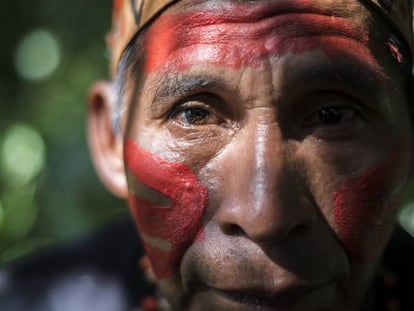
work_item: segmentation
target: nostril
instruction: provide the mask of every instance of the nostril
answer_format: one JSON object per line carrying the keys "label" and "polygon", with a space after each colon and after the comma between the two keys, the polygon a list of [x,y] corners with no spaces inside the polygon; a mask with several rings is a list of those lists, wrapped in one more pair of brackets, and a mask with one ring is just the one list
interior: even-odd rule
{"label": "nostril", "polygon": [[236,224],[226,224],[226,225],[222,227],[222,231],[227,235],[236,236],[240,236],[245,234],[242,228]]}
{"label": "nostril", "polygon": [[300,224],[302,225],[299,225],[295,228],[293,229],[291,234],[302,234],[300,235],[308,233],[310,230],[310,226],[305,224]]}

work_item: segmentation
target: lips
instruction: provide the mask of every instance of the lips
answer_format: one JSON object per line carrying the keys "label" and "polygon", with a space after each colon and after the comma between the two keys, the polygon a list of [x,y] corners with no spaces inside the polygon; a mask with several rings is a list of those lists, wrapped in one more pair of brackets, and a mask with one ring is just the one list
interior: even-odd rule
{"label": "lips", "polygon": [[222,293],[229,299],[240,304],[255,308],[268,309],[279,309],[288,308],[293,306],[300,301],[306,296],[310,295],[315,289],[296,288],[288,292],[281,294],[273,294],[269,292],[264,292],[255,290],[249,291],[226,291]]}
{"label": "lips", "polygon": [[336,288],[334,282],[327,282],[325,283],[316,285],[304,284],[297,284],[281,285],[280,287],[270,288],[263,287],[245,288],[240,287],[236,289],[213,289],[217,294],[227,300],[232,304],[236,306],[236,309],[258,310],[262,311],[273,310],[275,311],[280,310],[286,311],[301,310],[311,311],[312,310],[330,310],[336,299]]}

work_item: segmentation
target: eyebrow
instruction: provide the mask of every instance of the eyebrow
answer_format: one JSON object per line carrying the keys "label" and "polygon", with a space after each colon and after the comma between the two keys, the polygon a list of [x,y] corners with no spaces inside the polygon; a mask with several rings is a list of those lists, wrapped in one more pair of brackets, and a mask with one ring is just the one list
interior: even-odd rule
{"label": "eyebrow", "polygon": [[308,66],[302,70],[297,75],[293,76],[293,80],[299,81],[305,79],[308,81],[324,81],[328,86],[330,82],[343,85],[347,88],[355,90],[361,94],[368,94],[376,100],[380,99],[383,95],[383,90],[385,85],[392,82],[388,76],[383,71],[379,71],[366,64],[359,61],[346,58],[347,59],[333,60],[331,64],[316,64]]}
{"label": "eyebrow", "polygon": [[[161,74],[151,83],[158,84],[154,88],[147,89],[146,92],[153,93],[152,100],[148,102],[147,108],[151,110],[155,114],[157,114],[174,101],[185,98],[197,93],[223,89],[225,84],[227,89],[229,87],[227,83],[219,77],[214,77],[206,75],[196,75],[170,74],[166,76]],[[155,89],[155,91],[150,91]]]}
{"label": "eyebrow", "polygon": [[158,99],[167,99],[171,97],[179,97],[188,95],[192,93],[201,89],[217,89],[225,83],[220,79],[215,77],[203,76],[169,75],[167,78],[161,77],[162,83],[156,88],[154,96]]}

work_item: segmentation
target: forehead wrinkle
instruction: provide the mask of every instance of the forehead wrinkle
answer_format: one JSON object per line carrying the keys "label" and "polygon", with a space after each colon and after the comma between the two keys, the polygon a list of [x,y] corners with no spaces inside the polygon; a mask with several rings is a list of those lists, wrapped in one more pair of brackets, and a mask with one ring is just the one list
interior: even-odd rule
{"label": "forehead wrinkle", "polygon": [[[176,15],[180,15],[181,19],[170,18],[170,20],[178,23],[169,23],[168,27],[181,29],[187,26],[191,27],[212,25],[219,22],[236,23],[241,23],[256,22],[267,18],[285,14],[304,13],[322,15],[333,18],[337,17],[349,19],[355,24],[364,24],[367,17],[367,13],[363,6],[357,1],[348,0],[338,3],[338,0],[315,0],[311,1],[307,0],[275,0],[277,1],[225,0],[216,1],[208,0],[194,0],[188,1],[184,0],[176,3],[168,10],[161,15],[155,22],[156,24],[160,20],[165,20]],[[193,18],[184,18],[189,16]]]}
{"label": "forehead wrinkle", "polygon": [[234,16],[233,12],[241,11],[239,9],[248,9],[248,16],[257,15],[260,20],[260,16],[267,16],[284,13],[287,13],[291,11],[300,10],[312,12],[330,16],[353,18],[360,20],[367,17],[367,13],[363,4],[356,0],[339,1],[337,0],[183,0],[174,4],[169,10],[169,12],[204,12],[221,11],[228,17]]}
{"label": "forehead wrinkle", "polygon": [[[205,45],[205,47],[199,47],[199,52],[195,51],[191,56],[197,57],[196,53],[211,56],[220,54],[220,45],[232,46],[237,49],[231,51],[236,58],[238,53],[245,53],[245,55],[251,55],[250,59],[266,56],[272,53],[281,55],[289,51],[292,46],[289,42],[292,37],[312,37],[316,36],[335,37],[344,37],[366,45],[369,39],[363,24],[355,24],[346,18],[326,15],[299,10],[299,12],[291,11],[269,16],[269,14],[261,15],[257,22],[257,17],[243,16],[247,13],[239,12],[229,16],[224,12],[211,11],[207,12],[174,13],[161,16],[150,29],[146,37],[146,45],[149,57],[146,68],[149,72],[159,68],[169,60],[177,65],[188,61],[187,57],[180,59],[180,50],[189,47],[195,49],[197,45]],[[269,40],[271,43],[273,51],[269,51]],[[229,54],[223,53],[224,57],[228,59]]]}
{"label": "forehead wrinkle", "polygon": [[[242,29],[237,29],[238,24],[227,24],[204,26],[203,30],[192,29],[178,33],[180,43],[177,49],[199,44],[202,50],[202,45],[219,47],[233,46],[235,55],[239,55],[247,59],[249,55],[251,60],[258,58],[273,56],[280,56],[290,53],[299,53],[301,49],[306,50],[310,50],[318,47],[315,43],[326,38],[339,38],[348,39],[367,47],[368,39],[366,33],[359,31],[353,27],[344,20],[337,19],[335,23],[342,23],[341,27],[330,27],[329,22],[332,18],[318,15],[308,14],[294,14],[290,15],[273,17],[263,20],[258,24],[243,26],[246,24],[241,24]],[[229,26],[233,27],[232,29],[226,28]],[[234,38],[239,38],[235,42]],[[197,36],[196,40],[192,39]]]}
{"label": "forehead wrinkle", "polygon": [[[279,28],[283,28],[283,32],[300,28],[310,34],[318,32],[322,32],[328,34],[338,33],[349,36],[355,39],[365,38],[366,26],[363,21],[366,14],[358,13],[353,10],[348,8],[345,13],[332,12],[326,11],[312,7],[294,7],[274,6],[268,5],[266,10],[260,7],[256,10],[250,8],[243,10],[232,9],[222,10],[195,10],[183,13],[171,13],[161,17],[161,26],[165,26],[169,29],[171,34],[177,34],[178,43],[185,43],[187,39],[196,33],[200,35],[200,40],[216,38],[221,42],[228,41],[234,33],[228,34],[229,27],[224,31],[220,31],[224,26],[236,26],[232,28],[238,30],[237,26],[245,26],[236,33],[246,37],[252,37],[262,36],[267,33],[276,34],[281,33]],[[289,15],[296,17],[308,16],[308,19],[301,18],[293,22],[289,19]],[[355,16],[359,17],[355,21]],[[303,27],[298,27],[301,23]],[[202,31],[203,26],[206,30]],[[190,33],[184,31],[190,31]]]}
{"label": "forehead wrinkle", "polygon": [[[354,26],[345,19],[340,17],[333,17],[311,13],[291,13],[275,16],[267,17],[259,21],[239,21],[235,22],[218,19],[216,24],[198,25],[200,24],[185,26],[177,32],[177,48],[185,47],[187,44],[208,43],[212,44],[217,43],[226,43],[231,42],[235,35],[241,38],[259,41],[271,37],[289,38],[292,36],[310,36],[321,35],[330,36],[334,35],[348,37],[361,42],[367,42],[367,38],[366,33]],[[196,36],[197,40],[193,40]]]}

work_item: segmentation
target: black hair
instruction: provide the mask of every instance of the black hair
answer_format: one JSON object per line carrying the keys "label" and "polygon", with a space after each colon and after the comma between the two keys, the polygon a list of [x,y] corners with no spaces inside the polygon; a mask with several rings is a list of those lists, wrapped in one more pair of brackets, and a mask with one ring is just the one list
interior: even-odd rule
{"label": "black hair", "polygon": [[125,95],[125,87],[128,79],[127,78],[131,76],[136,72],[141,71],[145,60],[145,52],[144,45],[141,39],[145,30],[143,30],[136,34],[132,39],[125,49],[118,64],[114,80],[113,86],[115,94],[115,101],[112,106],[111,117],[113,131],[116,133],[120,133],[120,120],[127,107],[124,105]]}

